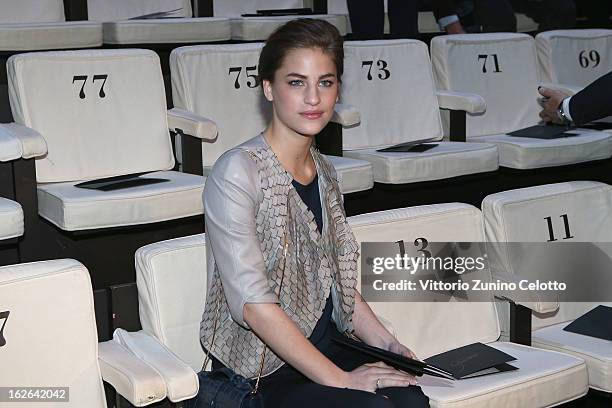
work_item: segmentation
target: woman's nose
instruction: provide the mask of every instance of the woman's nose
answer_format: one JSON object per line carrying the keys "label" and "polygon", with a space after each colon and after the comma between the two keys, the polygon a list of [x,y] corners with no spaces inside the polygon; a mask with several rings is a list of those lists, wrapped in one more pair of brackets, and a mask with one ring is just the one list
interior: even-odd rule
{"label": "woman's nose", "polygon": [[306,90],[305,100],[305,104],[306,103],[310,105],[317,105],[320,101],[319,90],[317,86],[308,86]]}

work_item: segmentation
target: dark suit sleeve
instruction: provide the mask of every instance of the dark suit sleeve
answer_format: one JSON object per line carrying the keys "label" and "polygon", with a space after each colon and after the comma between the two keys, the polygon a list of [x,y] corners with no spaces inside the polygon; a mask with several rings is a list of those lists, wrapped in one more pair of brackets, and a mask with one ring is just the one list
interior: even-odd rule
{"label": "dark suit sleeve", "polygon": [[434,15],[437,21],[444,17],[457,14],[454,0],[431,0],[431,4]]}
{"label": "dark suit sleeve", "polygon": [[612,115],[612,71],[596,80],[581,91],[572,96],[569,105],[570,114],[574,122],[579,125],[587,123],[591,121],[596,120]]}

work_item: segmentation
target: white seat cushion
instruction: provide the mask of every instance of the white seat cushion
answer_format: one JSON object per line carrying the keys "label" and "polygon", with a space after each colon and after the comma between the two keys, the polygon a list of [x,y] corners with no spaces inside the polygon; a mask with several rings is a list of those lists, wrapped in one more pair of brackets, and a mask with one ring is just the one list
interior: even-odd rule
{"label": "white seat cushion", "polygon": [[171,43],[194,43],[220,41],[228,41],[231,37],[231,31],[229,19],[203,17],[205,18],[176,18],[158,19],[124,20],[104,23],[104,44],[148,44]]}
{"label": "white seat cushion", "polygon": [[102,45],[102,24],[96,22],[88,21],[62,22],[49,22],[0,24],[0,51],[17,51],[63,49],[97,47]]}
{"label": "white seat cushion", "polygon": [[336,170],[341,191],[344,194],[371,189],[373,186],[373,167],[368,161],[352,159],[347,157],[343,157],[326,155],[326,157],[332,164]]}
{"label": "white seat cushion", "polygon": [[543,82],[548,82],[579,86],[585,86],[612,70],[612,60],[610,56],[612,52],[612,30],[596,29],[579,29],[575,30],[557,30],[540,33],[536,37],[536,43]]}
{"label": "white seat cushion", "polygon": [[366,160],[372,163],[375,181],[380,183],[397,184],[443,179],[464,175],[491,171],[495,171],[498,167],[498,154],[496,146],[492,144],[449,142],[442,142],[435,147],[425,152],[378,152],[374,149],[353,150],[344,152],[345,156]]}
{"label": "white seat cushion", "polygon": [[589,383],[591,387],[607,392],[612,392],[612,342],[597,338],[582,335],[562,330],[570,322],[564,322],[551,326],[542,328],[532,332],[532,346],[556,351],[577,356],[585,360],[587,365],[588,371]]}
{"label": "white seat cushion", "polygon": [[100,191],[75,187],[73,182],[42,184],[38,185],[38,202],[40,215],[63,230],[71,231],[150,223],[203,214],[202,196],[204,183],[204,177],[171,171],[162,171],[148,174],[142,177],[164,178],[171,181],[111,191]]}
{"label": "white seat cushion", "polygon": [[235,18],[231,19],[231,36],[233,40],[250,41],[263,41],[267,39],[272,32],[282,25],[291,20],[304,17],[322,19],[334,25],[339,31],[341,35],[347,34],[347,21],[345,16],[341,15],[334,15],[326,14],[324,15],[292,16],[247,17]]}
{"label": "white seat cushion", "polygon": [[509,407],[544,407],[556,405],[579,397],[587,393],[588,387],[587,370],[583,360],[569,355],[541,350],[512,343],[496,342],[488,344],[517,358],[509,363],[519,368],[519,370],[451,382],[426,375],[418,380],[425,394],[430,398],[431,408],[485,408],[494,407],[498,408]]}
{"label": "white seat cushion", "polygon": [[4,130],[2,125],[0,125],[0,162],[5,162],[17,159],[22,157],[23,152],[22,145],[21,141],[17,138],[12,136],[7,130]]}
{"label": "white seat cushion", "polygon": [[11,200],[1,197],[0,198],[0,240],[13,238],[22,235],[24,231],[24,224],[23,211],[21,205]]}
{"label": "white seat cushion", "polygon": [[[74,408],[107,408],[98,360],[98,341],[91,283],[88,271],[83,265],[73,259],[61,259],[0,267],[0,312],[9,312],[8,318],[0,320],[0,327],[5,327],[2,333],[5,342],[0,349],[0,385],[23,388],[47,386],[68,387],[67,400],[60,402],[46,402],[43,406]],[[38,405],[31,402],[20,405],[31,406]],[[20,404],[2,403],[3,407]]]}
{"label": "white seat cushion", "polygon": [[499,152],[499,166],[517,169],[529,169],[565,165],[609,158],[612,154],[612,136],[606,132],[589,132],[573,137],[554,139],[543,139],[525,138],[503,135],[480,136],[468,139],[474,142],[481,142],[497,145]]}

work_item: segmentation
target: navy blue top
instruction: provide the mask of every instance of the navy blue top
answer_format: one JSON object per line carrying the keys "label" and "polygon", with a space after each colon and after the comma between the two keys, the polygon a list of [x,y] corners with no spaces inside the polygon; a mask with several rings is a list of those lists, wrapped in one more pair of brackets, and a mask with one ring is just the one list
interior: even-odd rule
{"label": "navy blue top", "polygon": [[[321,234],[322,230],[322,226],[323,222],[322,217],[322,211],[317,174],[315,177],[309,185],[303,185],[295,180],[292,181],[292,184],[301,198],[313,215],[318,229]],[[333,309],[333,303],[329,294],[322,314],[309,338],[309,339],[315,346],[322,339],[330,323]]]}

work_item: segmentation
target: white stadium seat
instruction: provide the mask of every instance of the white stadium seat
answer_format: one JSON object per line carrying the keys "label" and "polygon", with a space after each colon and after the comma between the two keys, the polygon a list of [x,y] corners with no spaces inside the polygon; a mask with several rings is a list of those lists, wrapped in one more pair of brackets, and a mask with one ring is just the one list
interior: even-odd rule
{"label": "white stadium seat", "polygon": [[565,165],[609,158],[612,154],[612,139],[608,134],[600,132],[581,132],[578,136],[552,139],[539,139],[510,136],[506,133],[538,124],[540,120],[538,113],[542,110],[537,101],[539,96],[537,89],[540,84],[534,39],[526,34],[495,33],[487,34],[453,35],[435,37],[430,44],[437,85],[441,89],[479,94],[486,100],[487,112],[467,115],[466,126],[468,140],[496,144],[499,149],[500,166],[518,169],[529,169]]}
{"label": "white stadium seat", "polygon": [[[143,406],[163,399],[166,393],[165,386],[158,373],[119,345],[109,342],[98,344],[91,283],[87,269],[76,260],[62,259],[0,267],[0,359],[0,382],[3,386],[24,389],[32,387],[64,387],[63,391],[49,392],[48,397],[65,397],[60,400],[46,400],[44,405],[49,407],[82,408],[105,408],[106,404],[101,372],[106,372],[116,387],[124,391],[126,398],[136,406]],[[97,360],[100,351],[100,364]]]}
{"label": "white stadium seat", "polygon": [[[435,180],[470,174],[494,171],[498,168],[498,157],[496,145],[486,144],[442,141],[443,136],[439,109],[451,101],[457,102],[453,108],[481,112],[485,108],[480,97],[460,93],[442,95],[436,93],[427,47],[423,42],[412,40],[381,40],[377,41],[358,41],[345,43],[345,69],[340,99],[342,103],[355,106],[361,115],[361,124],[343,128],[343,156],[372,162],[374,170],[374,180],[379,183],[399,184]],[[436,148],[423,152],[379,152],[375,150],[402,143],[421,140],[436,143]]]}
{"label": "white stadium seat", "polygon": [[[88,19],[103,22],[104,44],[124,45],[130,44],[196,43],[226,41],[230,39],[231,32],[229,20],[225,18],[193,18],[190,0],[88,0]],[[163,18],[149,18],[145,17],[159,12]]]}
{"label": "white stadium seat", "polygon": [[200,324],[205,302],[206,290],[206,250],[204,234],[196,235],[164,241],[140,248],[135,255],[140,320],[143,330],[131,333],[121,329],[116,330],[113,341],[120,344],[161,373],[166,385],[168,399],[173,402],[181,401],[195,396],[198,390],[197,372],[201,371],[205,356],[200,341]]}
{"label": "white stadium seat", "polygon": [[583,87],[612,70],[612,30],[598,29],[577,29],[575,30],[558,30],[539,33],[536,37],[538,56],[543,81],[553,83]]}
{"label": "white stadium seat", "polygon": [[[574,256],[580,258],[572,262],[565,256],[546,251],[546,256],[537,256],[529,243],[549,241],[554,238],[559,242],[578,242],[607,243],[598,248],[609,258],[611,254],[609,244],[612,240],[612,187],[603,183],[587,181],[570,182],[538,186],[492,194],[484,199],[482,206],[487,242],[513,242],[526,244],[502,247],[494,253],[489,252],[493,273],[512,273],[531,280],[575,275],[587,280],[582,269],[587,268],[589,264],[580,250],[573,251]],[[554,312],[533,314],[532,345],[538,347],[575,355],[586,360],[589,374],[589,383],[592,388],[612,393],[612,345],[607,341],[562,330],[568,323],[594,307],[597,303],[561,302],[558,310]],[[558,251],[567,253],[572,249],[565,246]],[[591,258],[596,253],[590,252]]]}
{"label": "white stadium seat", "polygon": [[[495,302],[451,302],[369,302],[374,312],[388,320],[395,329],[396,337],[422,358],[475,342],[481,342],[510,354],[517,359],[510,363],[519,368],[515,371],[451,382],[428,376],[419,377],[419,384],[429,398],[432,407],[542,407],[555,405],[578,398],[587,392],[588,383],[585,363],[582,359],[560,353],[541,350],[517,344],[498,341],[500,330]],[[358,242],[391,242],[401,240],[408,243],[424,237],[428,242],[484,242],[481,212],[473,206],[455,203],[413,207],[386,211],[349,217],[349,222]]]}
{"label": "white stadium seat", "polygon": [[[258,59],[262,44],[257,42],[248,44],[206,45],[183,47],[173,50],[170,57],[173,99],[174,107],[210,118],[218,125],[218,138],[212,143],[203,143],[202,148],[204,173],[206,176],[214,163],[221,154],[235,146],[255,136],[264,129],[271,116],[271,104],[264,98],[260,87],[256,81]],[[372,168],[368,162],[347,158],[329,156],[337,171],[342,192],[348,193],[370,189],[373,185]]]}
{"label": "white stadium seat", "polygon": [[13,51],[59,49],[97,47],[102,44],[102,24],[89,21],[81,21],[65,22],[64,5],[62,0],[47,0],[43,2],[36,0],[21,0],[17,1],[4,0],[0,2],[0,51]]}
{"label": "white stadium seat", "polygon": [[[21,54],[10,57],[8,64],[11,105],[16,124],[10,125],[14,134],[25,134],[34,130],[44,137],[49,151],[45,156],[36,160],[36,175],[38,183],[39,214],[61,229],[71,231],[150,223],[202,214],[203,210],[201,197],[204,181],[203,177],[167,171],[175,166],[168,129],[175,123],[172,115],[168,116],[159,60],[155,52],[144,50],[85,50],[75,51]],[[80,181],[135,173],[152,172],[145,177],[159,177],[170,180],[162,183],[105,192],[74,187]],[[201,134],[200,138],[215,138],[214,127],[209,134]]]}

